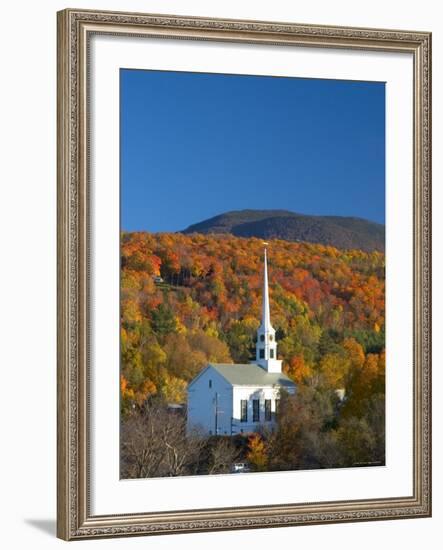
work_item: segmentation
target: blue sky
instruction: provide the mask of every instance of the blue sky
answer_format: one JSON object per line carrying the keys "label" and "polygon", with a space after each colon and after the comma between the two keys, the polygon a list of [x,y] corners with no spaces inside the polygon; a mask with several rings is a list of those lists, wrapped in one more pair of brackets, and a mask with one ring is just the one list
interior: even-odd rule
{"label": "blue sky", "polygon": [[357,216],[384,223],[385,215],[385,83],[134,70],[121,69],[121,213],[123,230],[176,231],[226,211],[245,209],[284,209],[307,214]]}

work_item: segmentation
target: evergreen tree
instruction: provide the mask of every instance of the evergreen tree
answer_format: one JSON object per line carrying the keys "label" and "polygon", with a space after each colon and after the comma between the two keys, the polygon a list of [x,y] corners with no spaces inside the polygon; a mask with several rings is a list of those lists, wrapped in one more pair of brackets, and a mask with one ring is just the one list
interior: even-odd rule
{"label": "evergreen tree", "polygon": [[173,312],[171,308],[168,303],[162,302],[152,313],[152,326],[155,333],[160,336],[163,336],[170,333],[176,332],[177,322]]}

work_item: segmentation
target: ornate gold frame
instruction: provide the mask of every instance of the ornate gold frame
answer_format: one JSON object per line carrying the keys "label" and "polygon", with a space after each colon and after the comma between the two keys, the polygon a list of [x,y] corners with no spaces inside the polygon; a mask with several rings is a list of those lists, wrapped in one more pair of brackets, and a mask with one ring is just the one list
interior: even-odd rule
{"label": "ornate gold frame", "polygon": [[[431,249],[431,33],[418,32],[304,25],[289,23],[226,20],[195,17],[120,13],[70,9],[58,12],[58,512],[58,536],[66,540],[99,537],[177,533],[402,518],[431,516],[431,354]],[[91,516],[88,499],[88,417],[87,412],[88,346],[88,137],[87,58],[89,37],[96,33],[271,44],[361,49],[412,53],[414,61],[414,391],[414,441],[413,496],[400,498],[200,510],[177,512],[139,513],[131,515]]]}

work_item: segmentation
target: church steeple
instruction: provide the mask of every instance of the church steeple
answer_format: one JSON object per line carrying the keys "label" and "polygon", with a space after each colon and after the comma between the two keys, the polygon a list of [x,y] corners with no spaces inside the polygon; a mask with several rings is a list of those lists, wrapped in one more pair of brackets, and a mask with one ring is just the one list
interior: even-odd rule
{"label": "church steeple", "polygon": [[277,359],[277,346],[275,338],[275,329],[272,327],[270,317],[269,293],[268,282],[267,257],[266,243],[265,242],[264,257],[263,284],[262,307],[262,315],[261,324],[257,331],[256,359],[256,363],[266,370],[271,373],[281,373],[281,361]]}
{"label": "church steeple", "polygon": [[268,285],[267,255],[267,250],[265,246],[264,251],[264,265],[263,284],[262,307],[262,325],[265,330],[269,327],[271,327],[270,318],[269,294]]}

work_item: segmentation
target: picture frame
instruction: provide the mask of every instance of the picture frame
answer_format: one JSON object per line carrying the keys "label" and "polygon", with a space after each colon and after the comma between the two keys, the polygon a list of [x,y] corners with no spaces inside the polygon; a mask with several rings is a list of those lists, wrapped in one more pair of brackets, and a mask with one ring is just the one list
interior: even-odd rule
{"label": "picture frame", "polygon": [[[58,36],[58,160],[57,164],[58,196],[58,315],[57,422],[58,426],[57,487],[57,535],[65,540],[136,535],[148,535],[376,520],[427,517],[431,515],[431,176],[431,33],[425,32],[321,26],[257,21],[67,9],[57,14]],[[91,41],[95,36],[164,42],[175,39],[179,43],[230,45],[237,44],[275,48],[301,48],[317,50],[318,56],[331,50],[350,52],[356,55],[376,52],[379,58],[397,53],[409,55],[413,69],[411,88],[413,119],[413,139],[410,145],[412,173],[411,205],[413,234],[404,236],[403,246],[411,253],[412,292],[405,301],[411,304],[412,331],[405,337],[411,348],[412,452],[410,478],[411,494],[368,498],[307,500],[255,505],[242,505],[146,510],[142,508],[129,512],[95,513],[92,504],[95,498],[92,483],[101,464],[91,458],[91,447],[97,425],[91,414],[97,389],[92,372],[94,338],[97,302],[92,299],[91,269],[98,256],[94,241],[94,218],[99,207],[91,185],[94,169],[90,152],[97,146],[92,136],[91,84],[98,66],[91,58]]]}

